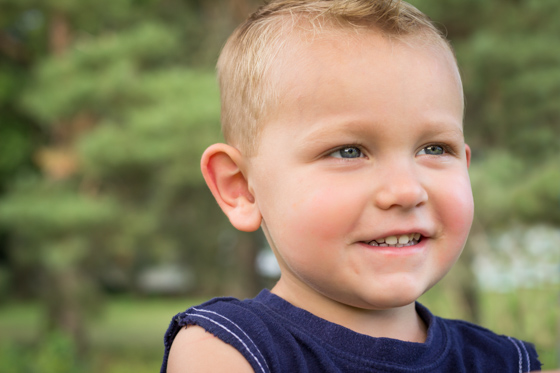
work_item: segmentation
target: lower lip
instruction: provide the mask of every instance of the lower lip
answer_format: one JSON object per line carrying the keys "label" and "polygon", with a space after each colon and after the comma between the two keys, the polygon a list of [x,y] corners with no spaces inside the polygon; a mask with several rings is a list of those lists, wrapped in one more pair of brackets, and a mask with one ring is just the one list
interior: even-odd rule
{"label": "lower lip", "polygon": [[408,246],[399,247],[381,246],[372,246],[362,242],[359,244],[368,250],[378,253],[389,255],[398,256],[409,255],[413,255],[422,251],[423,251],[426,246],[427,239],[423,237],[420,242],[414,245]]}

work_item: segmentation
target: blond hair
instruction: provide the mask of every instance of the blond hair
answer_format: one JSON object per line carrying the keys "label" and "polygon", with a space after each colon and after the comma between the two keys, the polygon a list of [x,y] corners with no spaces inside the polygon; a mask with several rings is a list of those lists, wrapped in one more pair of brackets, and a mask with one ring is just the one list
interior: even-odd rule
{"label": "blond hair", "polygon": [[315,34],[321,34],[328,30],[377,30],[387,37],[401,40],[413,36],[422,36],[429,40],[444,44],[451,50],[445,38],[426,15],[408,3],[398,0],[273,0],[260,8],[235,30],[226,43],[218,60],[217,68],[221,94],[222,110],[221,114],[222,130],[226,141],[236,147],[248,156],[254,155],[258,146],[258,136],[267,112],[273,107],[279,94],[270,77],[269,70],[276,55],[284,48],[289,35],[292,34],[297,25],[304,23],[309,26],[306,30]]}

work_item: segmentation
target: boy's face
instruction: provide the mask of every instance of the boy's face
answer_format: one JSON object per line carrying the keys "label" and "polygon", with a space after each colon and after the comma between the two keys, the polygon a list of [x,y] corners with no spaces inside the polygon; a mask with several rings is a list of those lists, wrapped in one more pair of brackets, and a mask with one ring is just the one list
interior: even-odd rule
{"label": "boy's face", "polygon": [[[280,101],[263,130],[257,155],[248,160],[247,176],[249,185],[263,218],[262,226],[281,266],[282,276],[277,286],[278,293],[300,307],[313,310],[333,302],[368,309],[386,309],[410,304],[445,275],[459,256],[468,235],[473,215],[473,202],[467,169],[470,153],[464,142],[462,130],[463,99],[460,79],[450,52],[440,47],[420,47],[386,39],[372,32],[361,37],[340,35],[316,40],[302,48],[294,48],[280,56],[275,66],[281,94]],[[393,241],[395,236],[408,246],[382,246]]]}

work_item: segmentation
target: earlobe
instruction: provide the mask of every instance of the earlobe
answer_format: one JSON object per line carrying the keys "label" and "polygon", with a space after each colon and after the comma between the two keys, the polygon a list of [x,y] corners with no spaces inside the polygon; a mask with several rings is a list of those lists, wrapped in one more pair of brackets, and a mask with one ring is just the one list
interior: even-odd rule
{"label": "earlobe", "polygon": [[465,144],[466,160],[467,164],[467,168],[471,167],[470,166],[471,156],[471,150],[469,146],[470,145]]}
{"label": "earlobe", "polygon": [[261,215],[254,197],[250,192],[248,182],[242,171],[242,167],[243,157],[237,149],[227,144],[213,144],[203,154],[201,161],[201,168],[203,176],[208,186],[220,207],[227,216],[234,227],[240,230],[249,232],[257,230],[260,226],[261,222]]}

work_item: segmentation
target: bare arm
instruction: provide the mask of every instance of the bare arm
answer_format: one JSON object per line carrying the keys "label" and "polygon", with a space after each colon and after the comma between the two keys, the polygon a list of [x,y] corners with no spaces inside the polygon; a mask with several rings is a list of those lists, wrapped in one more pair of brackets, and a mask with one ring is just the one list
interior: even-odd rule
{"label": "bare arm", "polygon": [[167,368],[167,373],[194,373],[226,372],[253,373],[254,372],[247,360],[235,348],[219,339],[198,326],[190,326],[187,328],[182,328],[174,340],[170,350]]}

